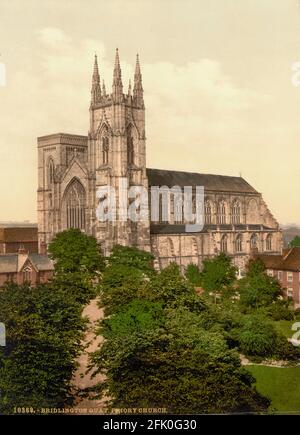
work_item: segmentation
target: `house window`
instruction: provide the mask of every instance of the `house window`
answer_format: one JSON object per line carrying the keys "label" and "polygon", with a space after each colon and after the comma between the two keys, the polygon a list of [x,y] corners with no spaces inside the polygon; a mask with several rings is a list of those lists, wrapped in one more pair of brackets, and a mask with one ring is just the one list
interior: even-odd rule
{"label": "house window", "polygon": [[283,272],[282,271],[278,271],[278,280],[281,281],[282,281],[283,276]]}
{"label": "house window", "polygon": [[238,235],[236,238],[235,243],[235,248],[236,252],[242,252],[243,248],[242,250],[242,235]]}
{"label": "house window", "polygon": [[31,273],[32,271],[30,267],[26,267],[25,269],[24,267],[23,274],[23,282],[30,282],[31,280]]}
{"label": "house window", "polygon": [[267,251],[271,251],[272,249],[272,235],[270,234],[268,234],[266,240],[266,249]]}
{"label": "house window", "polygon": [[267,269],[267,274],[268,276],[273,277],[274,275],[274,273],[272,269]]}
{"label": "house window", "polygon": [[287,272],[287,281],[289,282],[293,282],[293,272]]}
{"label": "house window", "polygon": [[222,240],[221,238],[221,242],[220,249],[221,247],[221,252],[227,253],[227,235],[223,235]]}
{"label": "house window", "polygon": [[289,287],[287,290],[287,297],[292,298],[293,298],[294,295],[293,288]]}

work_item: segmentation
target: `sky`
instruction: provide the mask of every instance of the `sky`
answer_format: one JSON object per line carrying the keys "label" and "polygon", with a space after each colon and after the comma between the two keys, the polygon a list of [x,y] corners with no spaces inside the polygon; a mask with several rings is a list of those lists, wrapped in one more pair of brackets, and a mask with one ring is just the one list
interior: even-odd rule
{"label": "sky", "polygon": [[36,220],[37,158],[37,136],[60,132],[87,134],[89,126],[89,103],[94,54],[97,53],[101,79],[105,79],[106,89],[110,92],[115,49],[119,48],[124,90],[133,76],[136,53],[140,55],[146,110],[147,166],[149,167],[228,175],[241,175],[262,194],[270,209],[280,223],[300,223],[300,87],[292,84],[292,66],[300,60],[300,0],[25,0],[0,0],[0,69],[5,64],[6,82],[0,84],[0,221]]}

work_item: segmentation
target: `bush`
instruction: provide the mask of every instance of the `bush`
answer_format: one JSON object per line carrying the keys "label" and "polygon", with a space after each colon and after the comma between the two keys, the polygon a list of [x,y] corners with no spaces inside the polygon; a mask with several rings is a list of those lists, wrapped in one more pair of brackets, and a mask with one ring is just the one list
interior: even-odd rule
{"label": "bush", "polygon": [[276,331],[273,325],[265,320],[260,316],[255,315],[247,316],[241,329],[239,334],[239,338],[240,348],[243,353],[248,356],[254,356],[271,357],[276,349],[278,336]]}
{"label": "bush", "polygon": [[293,320],[294,316],[293,312],[288,307],[289,303],[286,301],[282,301],[278,300],[269,306],[266,311],[267,315],[271,318],[276,321],[283,320]]}

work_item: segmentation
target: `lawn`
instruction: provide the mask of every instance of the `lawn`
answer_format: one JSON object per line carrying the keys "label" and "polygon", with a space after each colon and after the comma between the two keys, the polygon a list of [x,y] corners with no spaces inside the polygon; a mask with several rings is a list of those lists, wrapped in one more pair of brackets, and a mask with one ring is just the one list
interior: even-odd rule
{"label": "lawn", "polygon": [[296,333],[294,332],[297,332],[292,330],[292,326],[295,322],[299,322],[299,320],[280,320],[278,321],[274,321],[273,323],[276,329],[280,332],[287,338],[292,338],[292,335]]}
{"label": "lawn", "polygon": [[281,413],[296,413],[300,414],[300,367],[280,368],[257,365],[251,365],[246,367],[253,375],[256,379],[257,383],[256,384],[257,390],[272,401],[270,408],[270,411]]}

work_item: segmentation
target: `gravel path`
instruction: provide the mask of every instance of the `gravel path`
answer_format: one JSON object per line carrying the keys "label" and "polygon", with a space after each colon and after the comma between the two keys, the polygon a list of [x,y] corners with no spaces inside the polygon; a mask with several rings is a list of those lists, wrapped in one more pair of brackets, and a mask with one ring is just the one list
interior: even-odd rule
{"label": "gravel path", "polygon": [[[103,309],[98,308],[98,299],[97,298],[90,301],[83,311],[83,316],[85,316],[89,319],[89,323],[85,337],[83,342],[85,349],[78,359],[79,366],[74,375],[72,383],[77,388],[83,390],[86,388],[92,387],[103,380],[103,375],[99,375],[99,374],[92,378],[91,376],[94,371],[94,369],[87,373],[89,361],[89,354],[95,351],[102,342],[103,338],[95,334],[95,329],[99,320],[103,318]],[[77,396],[74,408],[88,408],[86,409],[97,408],[99,414],[105,407],[105,399],[98,400],[93,398],[93,394],[90,392],[88,397]]]}

